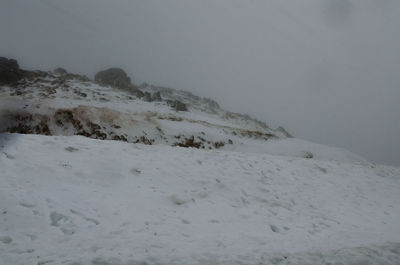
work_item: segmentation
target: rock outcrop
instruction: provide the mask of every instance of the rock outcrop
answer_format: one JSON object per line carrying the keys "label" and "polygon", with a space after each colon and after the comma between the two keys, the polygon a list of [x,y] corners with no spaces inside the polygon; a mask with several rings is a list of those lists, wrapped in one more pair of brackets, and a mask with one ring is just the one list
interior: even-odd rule
{"label": "rock outcrop", "polygon": [[59,67],[54,70],[53,71],[54,74],[60,75],[64,75],[68,74],[67,70],[66,70],[63,68]]}
{"label": "rock outcrop", "polygon": [[14,84],[19,81],[23,77],[23,73],[19,67],[18,63],[17,61],[13,59],[9,59],[4,57],[0,57],[0,85],[10,85]]}
{"label": "rock outcrop", "polygon": [[123,88],[128,88],[132,87],[131,79],[130,78],[126,73],[125,71],[119,68],[109,68],[109,69],[102,71],[98,72],[95,76],[95,82],[102,85],[109,85],[113,87],[120,88],[125,89]]}
{"label": "rock outcrop", "polygon": [[167,100],[168,105],[169,105],[176,111],[188,111],[188,109],[185,103],[182,102],[178,100],[174,100],[174,101],[169,100],[168,102]]}
{"label": "rock outcrop", "polygon": [[153,93],[152,98],[153,101],[161,102],[162,100],[161,94],[158,90],[158,92]]}

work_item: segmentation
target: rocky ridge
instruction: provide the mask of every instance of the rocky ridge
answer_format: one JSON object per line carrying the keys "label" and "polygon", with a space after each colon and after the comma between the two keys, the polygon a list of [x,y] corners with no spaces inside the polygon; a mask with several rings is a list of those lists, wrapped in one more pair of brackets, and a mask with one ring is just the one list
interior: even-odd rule
{"label": "rocky ridge", "polygon": [[58,68],[53,71],[28,71],[20,69],[17,61],[4,58],[0,58],[0,96],[3,102],[0,112],[1,117],[0,132],[6,132],[28,134],[61,135],[80,135],[96,139],[102,139],[124,141],[133,143],[156,144],[207,149],[216,149],[229,145],[238,144],[244,139],[265,140],[292,137],[283,128],[271,129],[264,123],[245,115],[223,110],[218,103],[210,99],[199,97],[189,92],[169,88],[153,86],[145,83],[139,86],[134,85],[129,77],[122,69],[116,68],[107,69],[96,74],[94,82],[86,76],[69,73],[64,68]]}

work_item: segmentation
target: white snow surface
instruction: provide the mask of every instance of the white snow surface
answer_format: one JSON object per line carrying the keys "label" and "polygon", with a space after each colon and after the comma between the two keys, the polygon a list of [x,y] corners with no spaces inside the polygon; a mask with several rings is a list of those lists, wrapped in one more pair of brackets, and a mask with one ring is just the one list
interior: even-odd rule
{"label": "white snow surface", "polygon": [[[356,159],[343,150],[307,144],[300,140],[290,139],[274,142],[259,149],[245,145],[233,145],[231,150],[204,150],[156,145],[152,146],[87,138],[80,136],[51,136],[8,134],[1,134],[0,168],[0,265],[52,264],[87,265],[185,264],[400,264],[400,168],[377,165]],[[322,158],[305,159],[296,154],[306,144],[309,152],[321,153]],[[277,152],[280,142],[283,151],[277,155],[266,154]]]}

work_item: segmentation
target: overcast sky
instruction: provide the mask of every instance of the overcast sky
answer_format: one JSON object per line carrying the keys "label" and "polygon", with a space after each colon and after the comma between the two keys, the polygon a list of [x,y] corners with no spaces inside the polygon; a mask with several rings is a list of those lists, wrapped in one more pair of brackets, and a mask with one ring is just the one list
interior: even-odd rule
{"label": "overcast sky", "polygon": [[16,58],[23,68],[49,70],[61,66],[72,72],[83,73],[92,77],[98,71],[111,66],[123,67],[137,83],[145,82],[187,90],[199,95],[216,99],[223,107],[233,111],[249,113],[275,127],[281,125],[297,137],[325,144],[346,148],[371,160],[394,165],[400,165],[400,0],[177,0],[0,0],[0,56]]}

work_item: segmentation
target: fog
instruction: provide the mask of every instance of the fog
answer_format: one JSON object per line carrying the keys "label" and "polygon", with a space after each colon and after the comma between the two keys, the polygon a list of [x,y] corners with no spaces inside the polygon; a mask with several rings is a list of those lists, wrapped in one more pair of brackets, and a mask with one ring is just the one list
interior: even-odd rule
{"label": "fog", "polygon": [[247,113],[275,127],[281,125],[297,137],[320,143],[346,148],[373,161],[400,166],[400,0],[291,0],[287,1],[273,0],[109,0],[0,0],[0,55],[17,59],[23,68],[49,70],[59,66],[64,67],[71,72],[86,74],[92,77],[97,71],[113,66],[123,67],[137,84],[144,82],[187,90],[199,95],[215,99],[225,108],[233,111]]}

